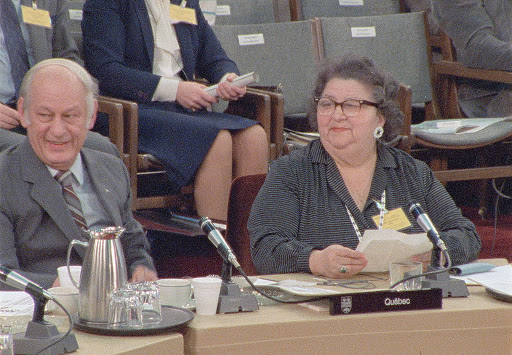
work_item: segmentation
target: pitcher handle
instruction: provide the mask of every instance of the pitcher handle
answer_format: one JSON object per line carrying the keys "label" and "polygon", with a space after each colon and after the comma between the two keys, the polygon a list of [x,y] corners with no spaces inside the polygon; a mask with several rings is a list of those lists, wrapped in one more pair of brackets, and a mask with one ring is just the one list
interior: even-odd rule
{"label": "pitcher handle", "polygon": [[88,247],[88,242],[87,242],[82,241],[74,239],[76,240],[72,240],[68,247],[66,261],[67,270],[71,281],[76,288],[79,289],[79,285],[78,284],[73,277],[73,276],[70,269],[70,259],[72,250],[74,245],[79,245],[84,247]]}

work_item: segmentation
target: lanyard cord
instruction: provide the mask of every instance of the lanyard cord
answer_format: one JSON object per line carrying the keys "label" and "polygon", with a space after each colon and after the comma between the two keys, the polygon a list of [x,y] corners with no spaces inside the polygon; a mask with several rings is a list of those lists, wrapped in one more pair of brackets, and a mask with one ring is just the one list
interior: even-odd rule
{"label": "lanyard cord", "polygon": [[[374,201],[376,204],[380,212],[379,213],[379,224],[378,229],[382,229],[384,220],[384,215],[388,212],[386,208],[385,209],[386,201],[386,194],[385,190],[384,190],[381,196],[381,201],[379,202],[375,200]],[[359,241],[362,239],[362,235],[356,222],[352,214],[347,206],[345,205],[347,213],[350,219],[355,232],[357,236]]]}

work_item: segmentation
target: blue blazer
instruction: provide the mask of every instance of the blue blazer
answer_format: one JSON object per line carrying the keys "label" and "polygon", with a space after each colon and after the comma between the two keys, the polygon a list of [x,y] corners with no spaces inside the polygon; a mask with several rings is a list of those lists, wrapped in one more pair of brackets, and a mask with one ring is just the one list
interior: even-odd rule
{"label": "blue blazer", "polygon": [[[150,20],[144,0],[89,0],[84,4],[82,25],[84,58],[87,69],[99,80],[101,93],[108,95],[144,103],[150,103],[161,76],[152,74],[152,68],[154,52],[154,42]],[[184,65],[184,74],[188,80],[193,80],[195,74],[215,84],[228,72],[239,73],[235,63],[228,58],[220,43],[205,19],[198,5],[198,0],[187,0],[187,7],[194,8],[196,13],[198,25],[179,23],[175,25],[176,32]],[[182,0],[171,0],[175,4],[180,4]]]}

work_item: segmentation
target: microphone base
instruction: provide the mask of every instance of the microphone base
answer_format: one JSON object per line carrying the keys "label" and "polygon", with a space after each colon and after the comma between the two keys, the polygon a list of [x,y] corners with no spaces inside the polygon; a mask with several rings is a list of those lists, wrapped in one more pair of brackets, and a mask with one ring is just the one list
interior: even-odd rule
{"label": "microphone base", "polygon": [[[53,324],[46,322],[38,322],[30,321],[25,332],[26,333],[17,333],[13,335],[13,346],[16,354],[37,354],[42,348],[55,341],[62,335]],[[58,355],[78,350],[78,345],[74,334],[70,333],[64,338],[44,351],[39,354],[44,355]]]}
{"label": "microphone base", "polygon": [[255,295],[241,292],[239,286],[235,283],[231,281],[223,281],[222,284],[219,298],[219,302],[217,310],[217,313],[226,313],[247,312],[254,311],[259,309],[258,303]]}
{"label": "microphone base", "polygon": [[[425,278],[422,282],[422,288],[438,288],[442,290],[442,298],[451,297],[467,297],[469,294],[468,288],[463,280],[455,279],[450,277],[448,271],[444,271],[444,272],[436,274],[430,275],[425,276]],[[433,271],[437,269],[429,265],[428,271]]]}

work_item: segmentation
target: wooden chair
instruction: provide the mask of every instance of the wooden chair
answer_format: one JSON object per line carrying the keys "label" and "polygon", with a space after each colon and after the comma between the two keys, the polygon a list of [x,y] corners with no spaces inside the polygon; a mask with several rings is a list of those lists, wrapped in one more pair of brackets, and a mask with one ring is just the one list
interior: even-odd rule
{"label": "wooden chair", "polygon": [[[320,27],[322,53],[327,57],[340,55],[346,52],[355,52],[373,58],[378,65],[392,73],[401,82],[412,88],[412,103],[424,103],[428,120],[444,120],[455,117],[459,120],[464,119],[461,115],[451,116],[447,114],[447,109],[439,110],[439,102],[443,102],[454,112],[453,105],[458,106],[456,95],[452,95],[450,99],[438,96],[439,92],[435,90],[436,75],[441,75],[447,86],[452,85],[454,78],[461,74],[452,70],[448,71],[448,65],[461,69],[457,64],[450,64],[445,61],[432,64],[431,59],[432,54],[424,14],[417,12],[376,16],[345,18],[320,18],[318,22]],[[498,147],[497,142],[502,142],[512,135],[512,122],[500,122],[476,133],[456,134],[439,134],[431,133],[423,126],[434,123],[423,123],[419,125],[412,125],[408,135],[411,152],[416,156],[427,161],[440,181],[444,183],[451,181],[474,180],[512,176],[512,167],[494,165],[492,159],[485,159],[486,155],[490,157],[489,151],[494,152]],[[460,160],[463,154],[469,154],[473,162],[481,157],[475,167],[468,166],[453,170],[447,162],[451,159]],[[354,36],[359,27],[370,33],[362,36]]]}
{"label": "wooden chair", "polygon": [[[436,174],[441,181],[454,181],[479,180],[480,202],[480,215],[485,218],[488,202],[487,181],[491,179],[512,177],[512,166],[504,164],[505,157],[510,154],[510,143],[512,135],[512,122],[507,120],[494,123],[479,132],[461,135],[433,136],[417,130],[413,131],[416,136],[414,140],[418,145],[429,148],[431,153],[431,166],[440,172]],[[432,35],[431,31],[427,32],[430,48],[439,48],[441,55],[441,60],[432,61],[432,74],[435,85],[435,95],[439,116],[448,118],[469,120],[464,115],[458,103],[457,83],[460,78],[493,81],[500,83],[512,84],[512,73],[503,71],[472,68],[467,67],[457,61],[455,50],[449,37],[441,29],[436,36]],[[466,156],[465,161],[473,163],[471,168],[465,167],[457,169],[449,169],[449,162],[460,158]],[[484,118],[479,120],[481,122],[493,120]]]}
{"label": "wooden chair", "polygon": [[257,275],[259,274],[252,262],[251,249],[249,233],[247,229],[247,223],[252,205],[258,193],[266,178],[266,174],[259,174],[240,177],[233,181],[231,188],[228,210],[228,216],[226,232],[226,240],[233,250],[242,268],[247,275]]}
{"label": "wooden chair", "polygon": [[[170,193],[166,187],[167,179],[165,170],[155,157],[149,154],[143,154],[138,151],[138,106],[135,102],[102,96],[102,101],[109,103],[117,103],[123,107],[122,124],[117,123],[113,126],[109,125],[109,135],[111,139],[121,151],[128,169],[133,197],[132,209],[136,210],[171,207],[177,208],[184,213],[195,214],[192,185],[183,187],[179,193]],[[226,112],[242,115],[256,120],[262,124],[269,137],[270,135],[270,97],[264,93],[250,92],[239,100],[230,103]]]}

